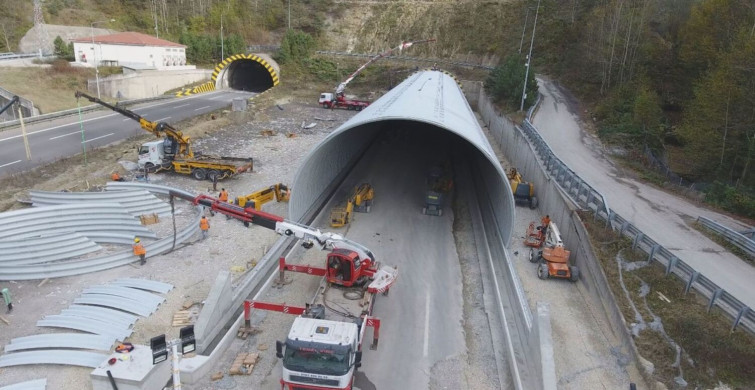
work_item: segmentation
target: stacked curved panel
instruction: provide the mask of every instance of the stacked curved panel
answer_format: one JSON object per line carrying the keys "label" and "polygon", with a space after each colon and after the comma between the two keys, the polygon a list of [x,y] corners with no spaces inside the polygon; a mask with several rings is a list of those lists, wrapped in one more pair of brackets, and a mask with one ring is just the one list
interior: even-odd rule
{"label": "stacked curved panel", "polygon": [[168,216],[172,213],[169,205],[146,190],[135,189],[115,192],[110,191],[102,192],[62,192],[30,191],[30,195],[34,206],[47,206],[65,204],[98,203],[116,203],[133,216],[138,216],[144,214],[150,214],[154,213],[160,216]]}

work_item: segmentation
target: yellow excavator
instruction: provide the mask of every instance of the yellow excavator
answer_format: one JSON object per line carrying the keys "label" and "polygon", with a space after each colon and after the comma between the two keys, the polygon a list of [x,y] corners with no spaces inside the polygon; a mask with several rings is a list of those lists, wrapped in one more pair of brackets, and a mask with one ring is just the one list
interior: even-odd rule
{"label": "yellow excavator", "polygon": [[207,179],[213,181],[223,179],[242,172],[253,171],[253,160],[249,158],[214,156],[199,153],[195,154],[191,147],[191,138],[165,122],[153,122],[130,110],[106,102],[77,90],[74,96],[78,99],[83,97],[91,102],[96,103],[138,122],[143,130],[151,133],[162,140],[148,142],[141,145],[138,154],[138,166],[148,172],[156,172],[167,170],[189,175],[198,180],[203,180]]}
{"label": "yellow excavator", "polygon": [[346,206],[340,206],[332,208],[330,220],[331,227],[342,227],[350,222],[352,212],[361,212],[370,213],[374,195],[374,188],[368,183],[363,183],[356,187],[353,194],[347,201]]}
{"label": "yellow excavator", "polygon": [[512,167],[507,175],[514,197],[516,203],[524,203],[528,204],[529,208],[533,209],[537,208],[538,202],[534,189],[534,183],[527,182],[523,181],[521,174],[516,169]]}
{"label": "yellow excavator", "polygon": [[290,189],[286,185],[279,183],[269,187],[252,193],[245,196],[240,196],[235,199],[235,204],[244,208],[251,207],[256,210],[260,210],[264,204],[274,199],[278,202],[288,202],[290,198]]}

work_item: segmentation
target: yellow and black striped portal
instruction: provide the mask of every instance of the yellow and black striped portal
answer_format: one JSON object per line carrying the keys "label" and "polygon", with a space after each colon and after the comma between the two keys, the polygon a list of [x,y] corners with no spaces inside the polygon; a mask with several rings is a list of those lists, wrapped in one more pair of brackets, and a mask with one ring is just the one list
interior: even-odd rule
{"label": "yellow and black striped portal", "polygon": [[216,66],[213,72],[211,77],[213,82],[217,82],[217,78],[220,74],[223,69],[229,65],[234,61],[241,60],[251,60],[257,62],[263,66],[270,74],[272,81],[272,86],[277,86],[279,83],[279,78],[274,68],[264,59],[256,55],[252,54],[239,54],[228,57]]}

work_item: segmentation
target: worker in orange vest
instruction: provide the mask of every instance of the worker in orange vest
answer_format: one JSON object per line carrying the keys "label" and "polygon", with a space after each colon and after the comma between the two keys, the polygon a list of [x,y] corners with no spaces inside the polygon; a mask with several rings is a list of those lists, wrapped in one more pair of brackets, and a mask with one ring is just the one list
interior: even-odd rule
{"label": "worker in orange vest", "polygon": [[203,240],[207,238],[208,236],[208,231],[210,227],[209,221],[207,220],[206,216],[202,216],[200,220],[200,229],[202,234],[202,238]]}
{"label": "worker in orange vest", "polygon": [[219,200],[224,202],[228,202],[229,196],[228,192],[224,189],[226,188],[222,188],[220,193],[219,196]]}
{"label": "worker in orange vest", "polygon": [[551,223],[551,219],[550,219],[549,215],[547,215],[541,219],[541,224],[542,224],[540,228],[542,234],[544,237],[546,233],[550,223]]}
{"label": "worker in orange vest", "polygon": [[125,180],[118,174],[118,173],[114,171],[111,175],[111,179],[112,181],[116,181],[121,182]]}
{"label": "worker in orange vest", "polygon": [[141,262],[139,263],[142,265],[146,264],[146,250],[141,243],[139,238],[137,236],[134,240],[133,249],[133,253],[135,256],[139,256]]}

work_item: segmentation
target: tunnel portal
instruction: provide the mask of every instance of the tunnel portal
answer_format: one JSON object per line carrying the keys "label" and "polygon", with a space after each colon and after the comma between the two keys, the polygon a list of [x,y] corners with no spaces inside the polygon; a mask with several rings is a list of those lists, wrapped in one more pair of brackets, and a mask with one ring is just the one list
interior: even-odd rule
{"label": "tunnel portal", "polygon": [[[427,174],[434,167],[446,167],[454,173],[456,183],[462,174],[466,182],[473,183],[477,191],[484,191],[490,199],[501,239],[507,246],[511,238],[514,220],[514,199],[505,173],[480,127],[460,88],[453,78],[439,71],[423,71],[414,74],[330,134],[306,156],[295,177],[288,215],[296,221],[322,203],[337,187],[348,188],[360,181],[382,180],[384,186],[404,185],[400,193],[417,201],[421,206],[427,186]],[[354,184],[347,177],[356,177]],[[450,200],[446,200],[446,207],[450,207]],[[399,224],[403,216],[397,216]]]}
{"label": "tunnel portal", "polygon": [[272,59],[265,55],[244,54],[227,57],[224,61],[217,65],[212,75],[212,79],[215,83],[216,89],[227,88],[252,92],[262,92],[279,84],[279,79],[277,65]]}

